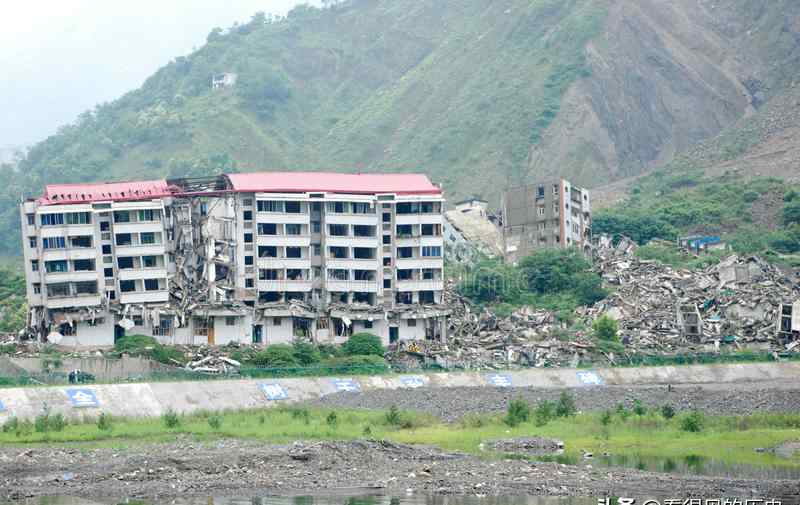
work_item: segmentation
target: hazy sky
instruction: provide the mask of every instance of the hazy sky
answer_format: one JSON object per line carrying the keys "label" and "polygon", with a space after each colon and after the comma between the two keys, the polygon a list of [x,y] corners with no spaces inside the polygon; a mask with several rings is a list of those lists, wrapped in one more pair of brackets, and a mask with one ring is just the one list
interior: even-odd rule
{"label": "hazy sky", "polygon": [[2,0],[0,18],[0,149],[9,145],[32,144],[55,132],[58,126],[72,121],[81,112],[100,102],[111,100],[141,85],[145,78],[176,56],[183,55],[204,43],[206,35],[214,26],[228,27],[236,21],[246,21],[257,11],[284,15],[293,5],[302,3],[317,4],[316,0]]}

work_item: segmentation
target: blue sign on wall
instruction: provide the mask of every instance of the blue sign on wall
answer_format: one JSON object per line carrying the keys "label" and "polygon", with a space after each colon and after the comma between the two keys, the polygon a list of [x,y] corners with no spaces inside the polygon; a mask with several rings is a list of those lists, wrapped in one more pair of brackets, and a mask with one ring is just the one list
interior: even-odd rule
{"label": "blue sign on wall", "polygon": [[0,402],[0,413],[5,412],[6,412],[7,409],[1,399]]}
{"label": "blue sign on wall", "polygon": [[417,388],[422,387],[426,384],[423,378],[418,376],[405,376],[400,378],[400,380],[404,387],[409,388]]}
{"label": "blue sign on wall", "polygon": [[486,376],[486,380],[492,385],[498,387],[512,387],[512,382],[510,375],[500,374],[491,374]]}
{"label": "blue sign on wall", "polygon": [[66,392],[72,404],[73,408],[99,407],[99,402],[94,391],[89,389],[67,389]]}
{"label": "blue sign on wall", "polygon": [[285,388],[279,384],[271,383],[260,383],[259,387],[268,400],[283,400],[288,399],[289,395]]}
{"label": "blue sign on wall", "polygon": [[585,385],[604,385],[604,381],[596,372],[592,371],[581,371],[576,373],[578,380]]}
{"label": "blue sign on wall", "polygon": [[333,378],[332,382],[334,386],[337,391],[346,392],[361,392],[360,384],[355,380],[351,378]]}

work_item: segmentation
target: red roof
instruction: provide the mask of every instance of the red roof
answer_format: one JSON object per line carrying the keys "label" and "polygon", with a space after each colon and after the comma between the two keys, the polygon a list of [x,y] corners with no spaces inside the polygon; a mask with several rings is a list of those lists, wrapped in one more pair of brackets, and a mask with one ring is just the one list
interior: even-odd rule
{"label": "red roof", "polygon": [[46,186],[44,195],[37,200],[40,205],[67,204],[86,203],[100,201],[115,201],[146,200],[171,195],[167,182],[163,180],[117,182],[103,183],[53,184]]}
{"label": "red roof", "polygon": [[441,194],[441,189],[431,183],[425,174],[356,174],[321,172],[260,172],[258,173],[242,173],[226,175],[230,181],[233,190],[239,192],[318,192],[360,194],[392,193],[397,194]]}

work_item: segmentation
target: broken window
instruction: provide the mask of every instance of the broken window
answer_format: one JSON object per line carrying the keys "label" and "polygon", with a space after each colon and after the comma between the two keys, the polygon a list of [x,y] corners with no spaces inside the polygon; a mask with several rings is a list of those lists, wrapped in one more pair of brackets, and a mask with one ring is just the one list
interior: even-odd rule
{"label": "broken window", "polygon": [[401,304],[411,304],[413,301],[413,297],[411,292],[398,292],[396,295],[396,303]]}
{"label": "broken window", "polygon": [[273,326],[280,326],[282,321],[280,317],[273,317],[272,322],[273,322]]}
{"label": "broken window", "polygon": [[345,269],[328,269],[328,278],[332,280],[336,280],[343,281],[349,280],[349,271]]}
{"label": "broken window", "polygon": [[279,270],[275,269],[259,269],[259,280],[266,280],[264,281],[273,280],[279,280]]}
{"label": "broken window", "polygon": [[419,291],[419,300],[421,304],[435,304],[435,295],[434,291]]}
{"label": "broken window", "polygon": [[84,281],[82,282],[76,282],[74,286],[76,295],[85,295],[89,294],[93,295],[98,293],[97,281]]}
{"label": "broken window", "polygon": [[245,288],[253,288],[254,286],[254,279],[252,278],[246,278],[245,281]]}
{"label": "broken window", "polygon": [[330,292],[331,300],[334,303],[348,303],[348,296],[347,292]]}
{"label": "broken window", "polygon": [[328,329],[329,327],[329,319],[326,317],[321,317],[317,319],[317,329]]}
{"label": "broken window", "polygon": [[168,316],[162,315],[160,317],[158,326],[154,326],[152,329],[153,336],[168,336],[172,335],[172,330],[174,326],[172,316]]}
{"label": "broken window", "polygon": [[367,281],[374,281],[376,277],[376,272],[373,270],[354,270],[354,280]]}
{"label": "broken window", "polygon": [[261,258],[277,258],[278,254],[276,246],[258,246],[258,256]]}
{"label": "broken window", "polygon": [[150,255],[142,256],[142,263],[144,268],[154,268],[159,266],[158,256]]}
{"label": "broken window", "polygon": [[281,293],[273,291],[263,291],[259,293],[259,302],[269,303],[273,302],[277,302],[281,300]]}
{"label": "broken window", "polygon": [[289,280],[305,280],[305,275],[303,269],[286,269],[286,278]]}
{"label": "broken window", "polygon": [[334,329],[336,336],[344,337],[348,337],[352,335],[353,329],[352,324],[345,324],[342,319],[336,318],[332,321],[334,321]]}
{"label": "broken window", "polygon": [[35,294],[40,294],[41,292],[41,283],[33,283],[32,285],[34,295]]}
{"label": "broken window", "polygon": [[372,321],[367,320],[363,322],[365,330],[366,329],[372,329],[374,325]]}
{"label": "broken window", "polygon": [[398,269],[397,272],[397,276],[398,280],[412,280],[413,276],[414,270],[410,269]]}
{"label": "broken window", "polygon": [[422,236],[437,236],[441,235],[441,225],[437,224],[422,224],[421,228],[421,232]]}
{"label": "broken window", "polygon": [[372,298],[371,293],[367,292],[353,292],[353,302],[356,303],[372,304]]}
{"label": "broken window", "polygon": [[58,325],[58,331],[61,335],[66,336],[76,336],[77,332],[77,327],[76,329],[77,324],[74,324],[67,322]]}
{"label": "broken window", "polygon": [[396,225],[396,234],[398,238],[409,237],[413,236],[413,226],[406,224],[404,225]]}
{"label": "broken window", "polygon": [[70,247],[77,248],[92,248],[93,244],[92,236],[88,235],[86,236],[73,236],[69,238],[70,243]]}
{"label": "broken window", "polygon": [[257,231],[259,235],[277,235],[277,225],[274,223],[258,223]]}
{"label": "broken window", "polygon": [[57,261],[45,261],[45,268],[46,272],[51,273],[59,273],[68,272],[68,262],[65,260],[61,260]]}
{"label": "broken window", "polygon": [[54,283],[52,284],[47,284],[47,296],[52,298],[65,297],[70,296],[69,283]]}
{"label": "broken window", "polygon": [[391,257],[384,257],[383,260],[383,266],[391,266],[392,262],[392,261]]}

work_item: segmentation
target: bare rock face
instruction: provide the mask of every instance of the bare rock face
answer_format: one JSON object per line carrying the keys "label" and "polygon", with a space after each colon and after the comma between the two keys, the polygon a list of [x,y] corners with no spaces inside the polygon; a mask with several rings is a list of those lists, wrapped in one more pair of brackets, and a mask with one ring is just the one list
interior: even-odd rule
{"label": "bare rock face", "polygon": [[[745,8],[736,1],[679,0],[668,2],[657,0],[615,0],[609,2],[605,31],[585,48],[585,56],[592,75],[575,82],[563,97],[559,113],[540,144],[531,148],[528,176],[532,179],[568,173],[576,183],[591,186],[639,174],[651,167],[670,161],[673,157],[755,111],[769,96],[771,89],[785,85],[783,71],[775,61],[793,61],[800,52],[797,33],[799,5],[758,2],[759,6]],[[766,35],[768,20],[774,19],[776,9],[785,9],[780,43]]]}

